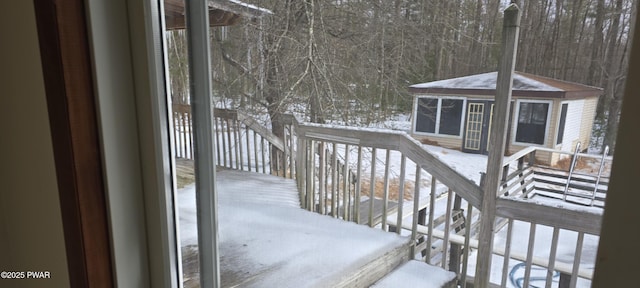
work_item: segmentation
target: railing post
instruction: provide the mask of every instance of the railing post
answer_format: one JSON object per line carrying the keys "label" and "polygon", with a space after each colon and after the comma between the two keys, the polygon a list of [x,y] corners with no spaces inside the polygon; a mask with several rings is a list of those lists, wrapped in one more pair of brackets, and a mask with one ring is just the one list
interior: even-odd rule
{"label": "railing post", "polygon": [[[298,168],[297,174],[297,178],[298,188],[300,192],[300,198],[301,204],[304,208],[307,191],[306,190],[306,177],[305,168],[307,164],[306,154],[305,149],[306,151],[305,145],[306,139],[298,136],[297,149]],[[263,170],[265,165],[264,162],[264,150],[262,154],[263,156]]]}
{"label": "railing post", "polygon": [[[509,172],[510,165],[509,163],[503,167],[503,171],[501,179],[502,186],[502,190],[503,189],[508,187],[507,179]],[[509,192],[507,190],[505,193],[505,196],[508,196]]]}
{"label": "railing post", "polygon": [[[416,250],[415,250],[418,244],[417,241],[418,234],[417,231],[417,227],[419,223],[419,217],[415,217],[419,214],[420,187],[421,173],[422,169],[420,165],[416,164],[415,181],[414,189],[413,212],[412,214],[413,216],[412,222],[411,237],[412,244],[410,250],[410,259],[415,259]],[[429,251],[430,247],[428,245],[427,250]],[[432,237],[431,233],[427,237]],[[429,209],[433,209],[432,205]],[[434,219],[430,219],[431,222]]]}
{"label": "railing post", "polygon": [[[460,260],[462,247],[458,244],[453,244],[452,242],[450,250],[449,265],[449,270],[457,274],[460,272]],[[455,223],[458,218],[464,217],[463,214],[464,212],[461,207],[462,198],[458,195],[456,193],[455,198],[453,205],[453,211],[457,211],[455,215],[458,217],[452,219]],[[457,234],[460,230],[465,228],[456,227],[454,231]],[[470,227],[468,228],[465,233],[469,233],[468,231]],[[452,212],[452,218],[454,215]],[[467,224],[463,222],[462,224]]]}
{"label": "railing post", "polygon": [[312,212],[316,210],[314,209],[315,201],[315,186],[314,188],[315,180],[315,149],[314,140],[309,140],[306,149],[306,159],[307,163],[309,163],[305,172],[307,173],[306,180],[307,178],[306,184],[307,210]]}
{"label": "railing post", "polygon": [[524,198],[528,198],[527,193],[527,188],[525,184],[526,182],[523,176],[524,176],[524,158],[519,158],[521,159],[518,159],[517,169],[519,172],[518,176],[522,178],[521,182],[520,183],[522,188],[522,192],[524,196]]}
{"label": "railing post", "polygon": [[292,179],[295,177],[295,164],[296,158],[295,160],[294,146],[294,142],[295,136],[293,126],[291,122],[288,127],[289,135],[289,142],[285,143],[285,145],[290,144],[288,145],[289,153],[289,165],[290,173],[289,178]]}
{"label": "railing post", "polygon": [[326,163],[325,154],[326,156],[325,146],[325,142],[320,142],[319,140],[318,144],[318,148],[319,166],[318,171],[319,181],[318,179],[319,187],[319,202],[317,211],[322,215],[326,214],[325,191],[324,186],[326,166],[325,161]]}
{"label": "railing post", "polygon": [[568,288],[570,287],[571,279],[572,278],[570,274],[562,273],[560,273],[559,279],[558,288]]}
{"label": "railing post", "polygon": [[358,145],[357,168],[356,182],[355,193],[354,208],[355,206],[354,213],[354,222],[360,224],[361,219],[360,212],[361,191],[362,175],[362,163],[363,153],[362,146]]}
{"label": "railing post", "polygon": [[500,61],[496,84],[495,111],[491,129],[490,138],[491,147],[488,158],[486,180],[483,186],[484,191],[480,226],[478,258],[476,269],[475,288],[489,287],[493,248],[494,228],[496,213],[496,199],[499,189],[502,170],[502,165],[506,139],[506,129],[510,107],[512,82],[515,65],[516,50],[518,39],[520,16],[520,10],[516,4],[512,3],[504,10],[503,36]]}
{"label": "railing post", "polygon": [[535,158],[536,150],[533,150],[529,155],[529,166],[532,167],[535,165]]}
{"label": "railing post", "polygon": [[289,153],[287,143],[287,136],[286,129],[285,127],[285,131],[283,134],[283,147],[282,156],[283,178],[287,178],[287,173],[290,168],[288,164]]}

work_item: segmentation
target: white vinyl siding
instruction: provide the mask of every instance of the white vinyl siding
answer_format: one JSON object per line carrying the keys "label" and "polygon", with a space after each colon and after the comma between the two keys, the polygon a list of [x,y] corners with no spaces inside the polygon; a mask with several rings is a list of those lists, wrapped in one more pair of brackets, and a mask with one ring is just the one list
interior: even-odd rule
{"label": "white vinyl siding", "polygon": [[[568,104],[564,133],[561,150],[573,152],[576,144],[579,140],[580,136],[582,120],[582,113],[584,105],[584,100],[577,100],[573,101],[562,102]],[[586,143],[582,143],[583,145]]]}
{"label": "white vinyl siding", "polygon": [[588,147],[590,142],[590,138],[593,127],[594,121],[596,114],[596,110],[598,101],[598,97],[588,98],[583,100],[584,104],[582,114],[582,123],[580,129],[580,142],[583,143],[583,147]]}

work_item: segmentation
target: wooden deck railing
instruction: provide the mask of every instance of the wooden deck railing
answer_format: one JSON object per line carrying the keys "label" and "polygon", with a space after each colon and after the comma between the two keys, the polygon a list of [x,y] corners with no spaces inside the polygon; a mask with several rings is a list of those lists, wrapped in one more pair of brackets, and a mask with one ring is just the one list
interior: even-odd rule
{"label": "wooden deck railing", "polygon": [[294,131],[287,126],[285,140],[276,136],[268,129],[248,115],[240,111],[223,109],[215,109],[214,114],[214,124],[217,130],[216,137],[216,153],[218,166],[234,169],[266,173],[293,178],[295,176],[290,173],[291,161],[291,141],[292,137],[288,136]]}
{"label": "wooden deck railing", "polygon": [[176,158],[193,159],[193,144],[194,146],[193,138],[191,106],[182,104],[172,104],[173,121],[174,139],[173,144]]}
{"label": "wooden deck railing", "polygon": [[[411,238],[411,251],[407,251],[412,259],[421,258],[428,263],[452,270],[464,276],[471,251],[461,247],[470,247],[472,239],[467,231],[474,231],[472,220],[478,216],[477,208],[481,206],[481,189],[477,185],[448,166],[429,153],[405,133],[366,129],[358,129],[307,124],[300,124],[298,128],[298,146],[300,186],[304,207],[309,210],[405,235]],[[352,172],[353,178],[340,175],[337,158]],[[325,146],[333,153],[333,158],[324,157]],[[426,195],[421,195],[424,185],[430,185],[430,192]],[[401,166],[393,167],[399,161]]]}
{"label": "wooden deck railing", "polygon": [[[407,236],[411,242],[409,256],[458,273],[460,287],[465,287],[474,280],[476,259],[495,257],[492,284],[504,287],[513,275],[519,275],[515,281],[527,288],[533,281],[546,281],[545,287],[550,287],[559,274],[561,287],[575,287],[579,282],[592,278],[593,259],[583,260],[585,243],[590,246],[599,234],[602,214],[601,209],[593,207],[578,208],[544,204],[523,195],[531,195],[527,185],[534,162],[536,148],[526,149],[505,160],[505,176],[498,200],[496,214],[505,227],[497,226],[496,231],[503,239],[495,243],[492,255],[477,255],[478,240],[477,233],[483,192],[479,185],[460,174],[426,150],[416,141],[402,132],[298,123],[293,116],[285,115],[285,139],[279,139],[248,115],[238,111],[215,109],[215,121],[218,165],[234,169],[275,174],[296,179],[303,209]],[[539,238],[540,234],[549,234],[549,239]],[[534,272],[544,273],[544,277],[536,276]]]}
{"label": "wooden deck railing", "polygon": [[[475,270],[474,260],[484,256],[472,253],[478,246],[477,232],[481,203],[481,188],[425,150],[420,144],[404,133],[398,132],[307,124],[299,124],[297,132],[299,182],[304,208],[334,217],[408,235],[413,243],[410,256],[458,273],[462,288],[472,281]],[[523,273],[517,281],[526,285],[541,278],[531,276],[535,268],[548,270],[543,279],[550,286],[557,274],[572,288],[580,278],[591,279],[593,267],[581,262],[584,238],[599,235],[602,212],[592,209],[567,209],[541,203],[515,195],[498,198],[496,214],[504,225],[505,242],[494,245],[493,256],[502,259],[499,279],[491,279],[494,284],[504,287],[516,263],[521,263]],[[533,161],[536,148],[531,148],[505,161],[506,186],[513,182],[522,183],[527,165],[534,165],[534,161],[525,163],[525,156],[530,155]],[[556,254],[559,246],[567,250],[567,245],[572,246],[574,256],[570,263],[557,260]],[[514,242],[514,229],[523,225],[529,225],[526,242]],[[548,246],[536,244],[536,231],[545,231],[552,230]],[[578,234],[574,240],[566,240],[565,233]],[[339,168],[336,159],[341,160],[346,169]],[[333,157],[324,156],[327,150],[332,152]],[[352,171],[347,175],[340,171]],[[431,189],[419,189],[424,185]],[[409,192],[407,186],[413,187]]]}
{"label": "wooden deck railing", "polygon": [[[249,115],[241,111],[215,108],[214,113],[214,119],[217,166],[232,169],[265,173],[291,178],[295,178],[294,164],[295,156],[291,154],[295,137],[295,126],[297,122],[293,121],[291,116],[284,117],[285,121],[284,139],[279,138],[263,125]],[[174,134],[174,144],[176,157],[180,158],[193,159],[193,132],[191,124],[191,110],[189,105],[173,104]]]}

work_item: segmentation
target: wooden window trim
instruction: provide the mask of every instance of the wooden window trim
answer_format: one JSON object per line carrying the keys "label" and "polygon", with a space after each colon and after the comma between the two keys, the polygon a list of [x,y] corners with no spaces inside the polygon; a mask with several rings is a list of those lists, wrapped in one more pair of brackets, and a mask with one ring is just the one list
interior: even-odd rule
{"label": "wooden window trim", "polygon": [[69,277],[71,287],[113,287],[112,263],[106,200],[101,157],[98,124],[92,75],[89,39],[87,34],[85,5],[82,0],[34,0],[38,34],[53,146],[62,216]]}

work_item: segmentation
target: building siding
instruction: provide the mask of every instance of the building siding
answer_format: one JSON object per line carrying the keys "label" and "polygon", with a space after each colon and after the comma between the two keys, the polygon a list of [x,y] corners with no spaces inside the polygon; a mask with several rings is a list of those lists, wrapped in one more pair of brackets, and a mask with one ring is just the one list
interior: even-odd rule
{"label": "building siding", "polygon": [[[581,143],[581,135],[582,133],[581,128],[583,125],[583,118],[584,100],[576,100],[572,101],[563,102],[568,104],[567,114],[566,118],[563,141],[561,144],[560,150],[569,152],[573,152],[577,143],[580,141]],[[559,116],[559,110],[558,113]]]}
{"label": "building siding", "polygon": [[549,119],[548,127],[544,146],[550,148],[555,148],[556,134],[559,121],[560,105],[560,100],[553,100],[550,105],[549,113],[551,113]]}
{"label": "building siding", "polygon": [[462,138],[447,137],[428,135],[413,134],[412,137],[423,143],[427,142],[437,142],[437,145],[446,148],[460,150],[462,145]]}
{"label": "building siding", "polygon": [[596,110],[598,102],[598,97],[592,97],[584,100],[584,104],[582,112],[582,121],[581,123],[579,141],[582,143],[582,147],[586,149],[589,147],[590,143],[594,120],[596,115]]}

